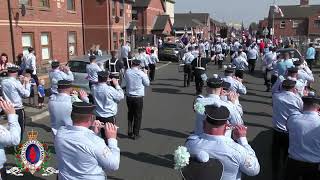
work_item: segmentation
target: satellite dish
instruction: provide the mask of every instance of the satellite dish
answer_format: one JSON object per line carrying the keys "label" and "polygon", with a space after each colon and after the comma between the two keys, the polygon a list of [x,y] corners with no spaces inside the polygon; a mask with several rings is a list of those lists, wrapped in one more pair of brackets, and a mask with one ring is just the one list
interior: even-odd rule
{"label": "satellite dish", "polygon": [[22,4],[21,7],[21,15],[24,16],[26,15],[26,8],[25,4]]}
{"label": "satellite dish", "polygon": [[115,23],[119,23],[120,19],[117,15],[115,18]]}

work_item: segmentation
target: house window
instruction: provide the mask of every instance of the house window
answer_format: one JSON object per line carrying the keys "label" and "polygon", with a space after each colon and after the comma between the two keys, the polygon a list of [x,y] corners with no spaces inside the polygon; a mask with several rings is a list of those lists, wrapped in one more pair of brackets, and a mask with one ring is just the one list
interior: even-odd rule
{"label": "house window", "polygon": [[124,40],[124,33],[122,31],[120,34],[120,40]]}
{"label": "house window", "polygon": [[118,49],[118,33],[117,32],[113,32],[113,40],[114,50]]}
{"label": "house window", "polygon": [[41,33],[41,48],[42,60],[49,60],[51,57],[51,34],[48,32],[45,32]]}
{"label": "house window", "polygon": [[40,5],[39,3],[40,7],[46,8],[49,8],[50,7],[49,0],[41,0],[39,1]]}
{"label": "house window", "polygon": [[283,29],[285,28],[285,21],[281,21],[280,24],[280,28]]}
{"label": "house window", "polygon": [[112,15],[113,17],[116,16],[116,12],[115,1],[113,0],[111,2],[112,11]]}
{"label": "house window", "polygon": [[22,33],[22,43],[23,53],[24,55],[29,53],[28,50],[29,47],[34,47],[34,37],[33,33]]}
{"label": "house window", "polygon": [[32,6],[32,0],[19,0],[19,4],[22,5],[23,4],[27,6]]}
{"label": "house window", "polygon": [[122,3],[120,3],[120,10],[119,11],[120,17],[123,17],[124,15],[124,4]]}
{"label": "house window", "polygon": [[71,11],[75,11],[75,0],[67,0],[67,10]]}
{"label": "house window", "polygon": [[293,21],[292,29],[293,28],[298,28],[299,24],[299,22],[295,21]]}
{"label": "house window", "polygon": [[137,10],[132,10],[132,20],[138,20],[138,15]]}
{"label": "house window", "polygon": [[76,56],[77,54],[77,33],[75,32],[69,32],[68,35],[68,48],[69,58],[73,56]]}
{"label": "house window", "polygon": [[320,20],[315,20],[314,23],[315,27],[320,29]]}

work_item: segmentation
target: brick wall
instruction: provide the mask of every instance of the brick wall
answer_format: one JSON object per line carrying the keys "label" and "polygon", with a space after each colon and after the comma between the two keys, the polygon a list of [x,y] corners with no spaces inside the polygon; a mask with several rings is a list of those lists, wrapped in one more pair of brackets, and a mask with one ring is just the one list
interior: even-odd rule
{"label": "brick wall", "polygon": [[317,14],[313,16],[309,17],[308,32],[311,36],[320,37],[320,27],[317,27],[315,23],[316,20],[320,21],[320,13]]}
{"label": "brick wall", "polygon": [[[112,50],[117,50],[120,45],[121,34],[123,31],[124,18],[120,16],[120,7],[123,1],[114,1],[115,13],[113,17],[111,13],[112,11],[111,0],[107,0],[102,3],[99,3],[95,1],[89,0],[84,0],[84,11],[85,17],[84,21],[85,25],[85,46],[86,50],[89,50],[93,44],[99,44],[101,50],[108,52]],[[132,15],[132,5],[129,3],[125,3],[124,9],[125,23],[125,30],[129,24],[132,20],[131,13]],[[116,17],[119,16],[119,22],[116,22]],[[128,37],[128,34],[125,35]],[[116,36],[112,35],[116,34]]]}
{"label": "brick wall", "polygon": [[[308,24],[307,20],[303,19],[297,19],[293,20],[285,19],[275,19],[274,24],[275,31],[275,35],[276,37],[283,36],[306,36],[307,34],[307,30]],[[294,22],[298,22],[299,24],[297,28],[293,28],[293,24]],[[285,27],[283,28],[280,27],[281,22],[285,22]]]}
{"label": "brick wall", "polygon": [[[40,39],[42,31],[50,33],[51,39],[50,43],[51,57],[50,59],[57,59],[62,62],[66,62],[69,58],[68,41],[68,32],[72,31],[76,32],[77,40],[77,45],[76,47],[77,55],[82,55],[83,53],[82,31],[81,0],[75,0],[75,11],[67,11],[67,0],[62,1],[60,0],[49,0],[50,8],[43,8],[39,7],[39,0],[31,0],[33,6],[27,7],[26,16],[22,17],[21,15],[13,20],[14,44],[15,42],[16,55],[22,52],[22,33],[33,33],[33,42],[37,58],[37,64],[39,67],[48,65],[48,60],[42,60]],[[7,7],[6,0],[0,0],[0,18],[6,23],[0,24],[0,32],[1,36],[0,45],[1,50],[8,53],[11,56],[10,50],[11,52],[10,36],[8,15]],[[14,17],[20,10],[18,0],[11,0],[12,12]],[[1,40],[5,39],[6,43]]]}

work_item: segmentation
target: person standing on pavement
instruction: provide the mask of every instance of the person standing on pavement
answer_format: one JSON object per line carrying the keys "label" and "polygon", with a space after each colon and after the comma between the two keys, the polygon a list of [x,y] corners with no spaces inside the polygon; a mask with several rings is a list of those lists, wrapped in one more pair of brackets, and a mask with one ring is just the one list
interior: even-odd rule
{"label": "person standing on pavement", "polygon": [[243,121],[241,116],[243,113],[241,105],[239,104],[238,95],[234,92],[229,93],[227,99],[229,101],[222,100],[220,96],[223,94],[223,88],[230,88],[230,83],[224,82],[216,73],[213,78],[209,78],[207,81],[207,96],[198,98],[195,100],[194,107],[196,114],[196,118],[194,134],[199,134],[203,133],[203,123],[205,119],[205,117],[202,111],[204,106],[209,105],[215,104],[227,107],[230,112],[231,113],[229,118],[227,118],[230,124],[235,125],[239,124],[243,124]]}
{"label": "person standing on pavement", "polygon": [[89,88],[91,89],[93,84],[96,84],[98,81],[98,77],[97,72],[103,71],[102,70],[98,64],[97,65],[96,59],[96,57],[97,56],[93,55],[89,57],[90,62],[91,63],[86,66],[86,71],[88,75],[87,78],[89,82]]}
{"label": "person standing on pavement", "polygon": [[[205,118],[203,122],[204,132],[198,135],[192,135],[188,137],[185,145],[187,149],[191,156],[196,158],[198,162],[204,163],[208,162],[210,158],[216,159],[223,164],[223,170],[221,179],[226,180],[241,180],[241,173],[251,176],[259,175],[260,169],[260,165],[254,151],[248,143],[246,136],[247,132],[247,128],[243,125],[238,125],[230,126],[227,119],[230,115],[230,112],[227,107],[223,106],[207,105],[205,108]],[[231,128],[229,127],[234,127],[233,136],[234,140],[230,137],[225,136],[226,132]],[[196,177],[197,180],[202,178]]]}
{"label": "person standing on pavement", "polygon": [[53,94],[57,94],[58,92],[58,82],[61,80],[74,81],[74,77],[72,72],[71,72],[69,67],[65,66],[60,67],[60,63],[57,61],[53,61],[51,64],[52,69],[49,73],[49,77],[51,84],[51,93]]}
{"label": "person standing on pavement", "polygon": [[28,54],[24,56],[24,69],[25,67],[24,71],[26,71],[28,69],[33,70],[32,75],[32,77],[35,81],[37,85],[39,85],[39,81],[37,76],[36,57],[34,53],[35,53],[34,49],[31,47],[29,47],[28,50],[29,53]]}
{"label": "person standing on pavement", "polygon": [[22,140],[25,127],[25,113],[22,98],[26,98],[30,96],[30,86],[31,88],[30,82],[30,78],[28,77],[23,77],[22,75],[21,82],[17,79],[19,68],[15,67],[9,67],[8,70],[8,77],[10,78],[2,80],[1,85],[2,93],[5,100],[13,104],[14,107],[18,116],[18,120],[21,130],[21,136],[20,140]]}
{"label": "person standing on pavement", "polygon": [[312,64],[314,63],[316,54],[316,51],[312,43],[310,43],[306,53],[306,60],[308,65],[310,69],[311,71],[312,69]]}
{"label": "person standing on pavement", "polygon": [[[64,80],[60,80],[58,83],[58,94],[54,94],[50,96],[48,104],[48,110],[50,115],[51,127],[53,135],[56,135],[57,131],[61,126],[72,125],[71,115],[72,109],[71,90],[72,92],[72,82],[70,81]],[[87,95],[84,91],[80,91],[80,98],[84,101],[89,102]]]}
{"label": "person standing on pavement", "polygon": [[[118,110],[118,104],[123,98],[124,100],[124,93],[122,89],[119,84],[119,80],[115,78],[109,78],[109,73],[104,71],[100,71],[102,72],[98,72],[98,84],[93,85],[92,93],[96,107],[96,119],[103,123],[109,123],[116,124],[116,117]],[[101,131],[101,136],[104,140],[105,136],[105,135],[104,131]],[[111,81],[113,86],[109,85],[107,81]]]}
{"label": "person standing on pavement", "polygon": [[149,77],[151,82],[154,81],[155,77],[156,65],[159,61],[158,57],[154,51],[155,50],[151,50],[151,54],[150,59],[151,60],[149,64]]}
{"label": "person standing on pavement", "polygon": [[249,68],[249,72],[253,74],[255,69],[256,64],[256,60],[257,61],[259,57],[259,53],[256,48],[256,44],[254,42],[248,49],[247,53]]}
{"label": "person standing on pavement", "polygon": [[145,87],[150,85],[150,81],[147,74],[147,70],[143,68],[143,71],[139,69],[141,62],[142,61],[137,60],[133,60],[132,63],[132,68],[127,70],[125,74],[125,78],[127,83],[126,88],[126,97],[128,109],[128,136],[133,139],[137,139],[140,138],[140,134],[139,134],[141,126],[142,119],[143,105],[143,99],[145,95]]}
{"label": "person standing on pavement", "polygon": [[188,47],[188,52],[184,54],[183,58],[182,59],[182,60],[184,64],[184,87],[189,87],[190,85],[192,70],[192,64],[191,66],[192,61],[196,58],[192,55],[192,47]]}
{"label": "person standing on pavement", "polygon": [[289,134],[289,150],[288,148],[289,157],[287,163],[286,180],[313,180],[320,179],[319,167],[320,159],[320,149],[318,148],[320,144],[318,140],[320,131],[320,118],[319,114],[320,106],[320,98],[314,95],[309,95],[302,98],[304,104],[302,112],[296,112],[291,115],[288,120],[287,127]]}
{"label": "person standing on pavement", "polygon": [[283,180],[284,176],[285,163],[288,155],[289,139],[287,128],[288,119],[291,114],[301,111],[303,107],[303,102],[300,96],[299,96],[295,87],[297,81],[289,80],[288,79],[283,81],[282,86],[283,91],[279,93],[274,93],[272,96],[272,106],[273,110],[272,121],[273,126],[272,149],[272,170],[273,180]]}
{"label": "person standing on pavement", "polygon": [[6,178],[6,170],[5,172],[4,163],[5,165],[7,159],[6,158],[5,151],[4,147],[15,146],[19,145],[19,144],[21,140],[21,129],[19,125],[18,119],[18,115],[16,114],[15,109],[12,103],[1,98],[0,101],[0,107],[4,112],[7,116],[8,121],[8,125],[7,127],[2,125],[0,125],[0,131],[1,135],[0,140],[0,166],[1,172],[0,179],[2,179]]}
{"label": "person standing on pavement", "polygon": [[[120,149],[118,148],[117,135],[117,127],[111,123],[102,124],[101,122],[94,120],[94,111],[95,107],[94,105],[82,102],[77,102],[72,105],[72,114],[71,114],[73,126],[65,126],[60,128],[57,133],[54,143],[57,156],[57,161],[59,173],[57,178],[60,180],[69,180],[73,179],[82,180],[105,180],[107,178],[105,173],[118,170],[120,162]],[[104,140],[98,136],[102,127],[103,127],[107,138]],[[107,141],[108,145],[104,142]]]}

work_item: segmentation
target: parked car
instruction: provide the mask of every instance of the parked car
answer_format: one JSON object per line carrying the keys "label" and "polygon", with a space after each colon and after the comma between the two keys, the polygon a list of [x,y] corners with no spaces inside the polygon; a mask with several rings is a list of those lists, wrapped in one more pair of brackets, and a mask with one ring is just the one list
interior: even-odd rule
{"label": "parked car", "polygon": [[183,45],[182,45],[178,43],[164,43],[162,47],[160,49],[159,47],[158,54],[159,60],[164,60],[173,61],[177,62],[180,61],[183,56],[185,52]]}
{"label": "parked car", "polygon": [[[73,73],[74,76],[73,87],[77,89],[82,89],[86,91],[88,93],[90,93],[89,82],[86,78],[87,77],[86,68],[87,64],[89,64],[90,63],[88,54],[87,55],[75,58],[74,58],[68,61],[68,65]],[[111,56],[106,54],[102,55],[104,56],[97,56],[97,58],[96,59],[98,64],[104,68],[105,66],[105,62],[110,59],[111,59]]]}
{"label": "parked car", "polygon": [[287,53],[291,54],[292,58],[295,59],[300,59],[298,60],[304,59],[304,58],[298,50],[293,48],[281,48],[283,49],[279,49],[275,52],[278,54],[283,54],[289,52]]}

